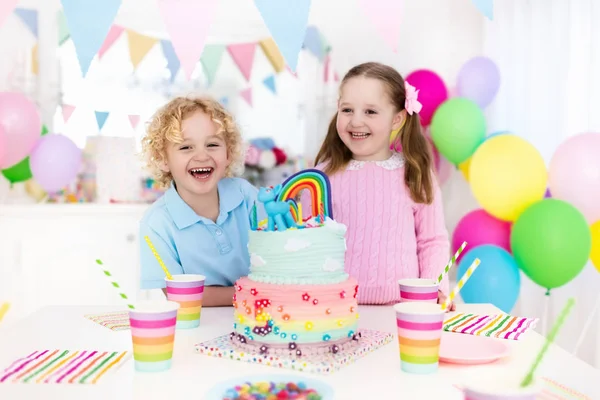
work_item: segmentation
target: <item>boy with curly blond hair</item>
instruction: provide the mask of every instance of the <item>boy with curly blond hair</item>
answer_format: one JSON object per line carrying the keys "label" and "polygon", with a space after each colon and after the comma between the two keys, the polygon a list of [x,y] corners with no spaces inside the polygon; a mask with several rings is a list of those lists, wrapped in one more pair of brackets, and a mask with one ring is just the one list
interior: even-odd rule
{"label": "boy with curly blond hair", "polygon": [[247,248],[250,220],[249,216],[256,200],[257,189],[243,179],[234,177],[243,168],[242,137],[231,115],[215,100],[208,98],[177,97],[158,110],[152,118],[142,142],[143,150],[156,181],[169,189],[146,212],[140,223],[141,279],[141,289],[165,288],[164,273],[143,237],[148,236],[171,274],[200,274],[206,276],[203,306],[231,305],[234,282],[239,278],[247,275],[250,263]]}

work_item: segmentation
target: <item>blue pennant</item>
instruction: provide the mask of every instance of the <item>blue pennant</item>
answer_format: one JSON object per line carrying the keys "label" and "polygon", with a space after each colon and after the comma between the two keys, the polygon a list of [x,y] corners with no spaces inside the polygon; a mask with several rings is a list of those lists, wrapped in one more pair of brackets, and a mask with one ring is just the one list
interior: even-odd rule
{"label": "blue pennant", "polygon": [[28,9],[22,8],[16,8],[14,11],[17,16],[21,19],[37,39],[38,35],[38,14],[37,10]]}
{"label": "blue pennant", "polygon": [[171,84],[175,79],[177,74],[180,68],[181,63],[175,52],[172,42],[167,40],[161,40],[161,45],[164,55],[167,60],[167,66],[171,74],[170,80]]}
{"label": "blue pennant", "polygon": [[99,130],[103,130],[102,129],[109,115],[109,112],[105,112],[95,111],[95,114]]}
{"label": "blue pennant", "polygon": [[273,75],[271,75],[269,76],[263,80],[264,85],[268,88],[275,94],[276,94],[275,76]]}
{"label": "blue pennant", "polygon": [[493,18],[493,0],[472,0],[473,3],[480,12],[490,20],[494,19]]}
{"label": "blue pennant", "polygon": [[325,56],[325,50],[321,39],[321,35],[318,29],[314,26],[309,26],[307,29],[304,41],[304,47],[308,50],[320,60],[318,61],[323,61]]}

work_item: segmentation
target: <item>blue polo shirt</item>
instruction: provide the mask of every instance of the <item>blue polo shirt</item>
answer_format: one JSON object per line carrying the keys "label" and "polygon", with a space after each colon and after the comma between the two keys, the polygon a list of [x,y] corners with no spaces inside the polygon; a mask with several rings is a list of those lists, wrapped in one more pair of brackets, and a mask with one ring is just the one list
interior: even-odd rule
{"label": "blue polo shirt", "polygon": [[165,288],[165,274],[150,249],[144,238],[147,234],[171,274],[201,274],[206,276],[205,286],[232,286],[237,279],[248,275],[250,262],[247,246],[250,227],[250,214],[257,196],[258,190],[248,182],[240,178],[225,178],[218,182],[219,203],[219,214],[216,223],[195,213],[179,195],[173,186],[147,210],[140,223],[141,279],[141,289]]}

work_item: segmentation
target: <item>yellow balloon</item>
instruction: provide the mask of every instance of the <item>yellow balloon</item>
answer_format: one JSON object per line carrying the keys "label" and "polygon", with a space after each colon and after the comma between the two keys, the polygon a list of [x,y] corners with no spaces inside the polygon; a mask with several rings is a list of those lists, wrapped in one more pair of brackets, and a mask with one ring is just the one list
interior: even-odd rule
{"label": "yellow balloon", "polygon": [[469,170],[472,158],[473,157],[469,157],[466,161],[463,162],[458,165],[458,168],[462,173],[467,182],[469,182]]}
{"label": "yellow balloon", "polygon": [[471,189],[476,199],[485,211],[499,219],[507,221],[515,221],[524,210],[534,203],[543,199],[547,188],[548,175],[544,160],[541,155],[533,145],[520,137],[510,134],[505,134],[490,138],[480,145],[472,157],[469,169],[469,174]]}
{"label": "yellow balloon", "polygon": [[596,269],[600,272],[600,220],[591,226],[592,245],[590,258],[592,262]]}

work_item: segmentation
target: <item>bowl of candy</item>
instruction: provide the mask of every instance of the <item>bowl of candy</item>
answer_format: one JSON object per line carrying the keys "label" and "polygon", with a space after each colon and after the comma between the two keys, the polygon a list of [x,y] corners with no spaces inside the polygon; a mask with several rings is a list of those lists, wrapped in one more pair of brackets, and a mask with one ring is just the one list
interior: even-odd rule
{"label": "bowl of candy", "polygon": [[297,375],[285,375],[272,374],[268,375],[257,375],[234,378],[220,383],[213,387],[207,395],[206,400],[278,400],[282,399],[291,400],[333,400],[333,389],[329,385],[322,381]]}

